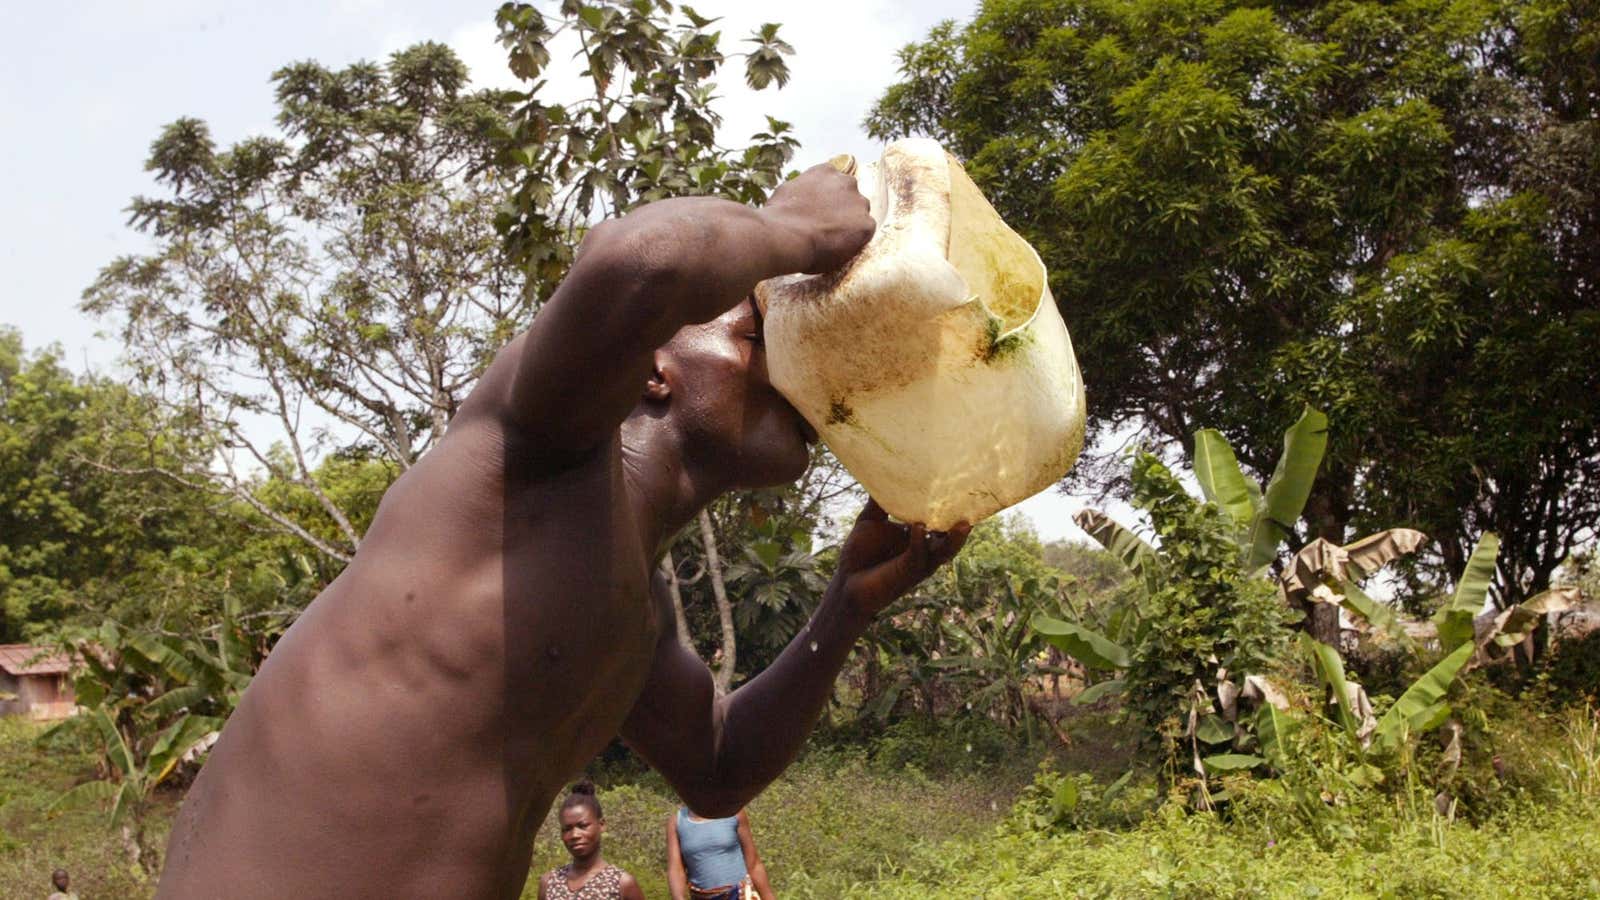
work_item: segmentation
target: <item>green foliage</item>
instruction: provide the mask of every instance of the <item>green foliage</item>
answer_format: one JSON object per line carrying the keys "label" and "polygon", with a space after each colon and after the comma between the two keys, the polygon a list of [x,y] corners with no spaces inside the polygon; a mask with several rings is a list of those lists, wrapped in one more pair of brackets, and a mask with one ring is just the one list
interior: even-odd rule
{"label": "green foliage", "polygon": [[1038,676],[1064,674],[1052,661],[1032,622],[1039,613],[1058,619],[1067,614],[1063,574],[1043,563],[1041,544],[1023,519],[995,518],[975,526],[960,556],[881,616],[868,630],[862,713],[885,721],[914,699],[928,718],[956,708],[988,714],[1009,725],[1020,726],[1031,741],[1041,712],[1032,695]]}
{"label": "green foliage", "polygon": [[146,874],[159,871],[159,853],[146,836],[146,821],[156,790],[189,764],[191,773],[212,743],[274,641],[293,617],[289,611],[241,618],[238,598],[227,596],[217,625],[200,634],[184,635],[123,627],[107,619],[94,628],[65,625],[56,638],[77,662],[74,681],[75,701],[89,710],[56,726],[42,737],[44,742],[72,734],[96,747],[100,761],[95,776],[58,796],[51,809],[98,803],[110,806],[109,827],[120,830],[129,862]]}
{"label": "green foliage", "polygon": [[1447,652],[1453,650],[1459,645],[1472,643],[1474,639],[1474,618],[1483,611],[1493,575],[1500,542],[1494,534],[1485,534],[1474,549],[1449,603],[1442,607],[1435,619],[1441,644]]}
{"label": "green foliage", "polygon": [[1239,570],[1240,555],[1232,523],[1213,505],[1194,500],[1177,479],[1153,454],[1141,453],[1135,456],[1132,479],[1135,502],[1147,513],[1160,544],[1160,573],[1157,587],[1142,604],[1143,618],[1153,625],[1143,630],[1131,649],[1132,663],[1127,673],[1129,707],[1152,727],[1173,731],[1175,717],[1186,707],[1195,683],[1211,684],[1219,668],[1238,674],[1264,671],[1280,650],[1284,636],[1284,611],[1266,582]]}
{"label": "green foliage", "polygon": [[[518,183],[494,217],[513,260],[548,285],[558,279],[572,258],[574,233],[594,220],[617,214],[639,203],[672,196],[711,195],[748,203],[761,201],[778,183],[795,147],[787,123],[768,117],[768,130],[754,135],[742,151],[717,146],[714,77],[728,60],[715,21],[663,0],[566,2],[550,15],[528,3],[504,3],[495,16],[513,73],[531,85],[508,121],[493,132],[503,149],[502,160],[518,171]],[[778,36],[779,26],[768,22],[745,41],[755,46],[744,56],[745,81],[750,88],[782,87],[790,77],[784,57],[794,50]],[[576,36],[585,97],[549,97],[542,76],[551,59],[550,42],[564,31]]]}
{"label": "green foliage", "polygon": [[957,712],[940,718],[910,717],[890,725],[873,737],[869,747],[868,760],[872,770],[888,774],[911,769],[936,777],[965,776],[981,777],[985,773],[1003,769],[1021,755],[1026,755],[1028,748],[1018,742],[1019,735],[988,716]]}
{"label": "green foliage", "polygon": [[[1084,370],[1096,374],[1090,400],[1091,436],[1134,425],[1149,442],[1189,443],[1193,422],[1208,422],[1231,441],[1245,470],[1266,474],[1274,464],[1278,426],[1310,403],[1337,423],[1307,505],[1307,532],[1342,545],[1348,529],[1404,524],[1432,535],[1440,550],[1407,563],[1408,596],[1425,596],[1460,569],[1478,533],[1494,530],[1504,544],[1499,584],[1511,604],[1542,589],[1600,512],[1600,374],[1586,362],[1600,334],[1600,207],[1592,51],[1600,23],[1593,6],[1546,0],[1358,2],[1262,5],[1242,2],[1164,3],[1147,0],[983,0],[967,24],[943,23],[900,53],[901,81],[887,89],[865,122],[874,135],[928,134],[957,154],[1003,216],[1040,250]],[[1234,483],[1219,504],[1240,511],[1243,496]],[[1093,478],[1105,468],[1080,465],[1075,478]]]}
{"label": "green foliage", "polygon": [[1069,832],[1042,838],[1001,830],[980,838],[917,849],[897,875],[862,885],[843,896],[895,900],[1002,896],[1131,898],[1157,896],[1205,898],[1335,896],[1447,896],[1487,900],[1505,896],[1508,884],[1529,897],[1579,897],[1600,889],[1589,857],[1600,848],[1600,834],[1586,805],[1569,799],[1544,806],[1525,805],[1477,828],[1458,824],[1442,826],[1437,841],[1431,823],[1419,826],[1380,806],[1362,810],[1360,844],[1324,846],[1283,820],[1252,816],[1248,821],[1231,821],[1209,814],[1192,815],[1170,805],[1129,833]]}
{"label": "green foliage", "polygon": [[161,478],[135,477],[128,472],[195,462],[198,450],[142,397],[108,378],[74,375],[63,367],[57,349],[24,353],[20,334],[0,327],[0,642],[38,639],[58,622],[125,605],[146,604],[152,617],[165,607],[179,616],[193,598],[182,587],[192,577],[194,556],[217,546],[221,535],[209,499]]}
{"label": "green foliage", "polygon": [[1153,782],[1147,775],[1135,780],[1136,771],[1131,770],[1107,784],[1100,784],[1093,775],[1081,772],[1071,774],[1059,773],[1047,759],[1032,783],[1020,793],[1011,811],[1009,821],[1013,828],[1048,834],[1064,831],[1132,827],[1156,808],[1159,795]]}
{"label": "green foliage", "polygon": [[1600,629],[1595,629],[1577,637],[1570,637],[1555,642],[1553,652],[1543,660],[1536,674],[1537,679],[1552,696],[1559,698],[1584,698],[1591,703],[1600,703]]}

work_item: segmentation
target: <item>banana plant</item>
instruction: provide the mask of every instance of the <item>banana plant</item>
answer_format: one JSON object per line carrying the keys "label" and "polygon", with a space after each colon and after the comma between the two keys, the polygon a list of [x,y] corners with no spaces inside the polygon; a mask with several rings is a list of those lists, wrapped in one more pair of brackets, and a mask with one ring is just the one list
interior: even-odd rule
{"label": "banana plant", "polygon": [[1263,571],[1276,559],[1280,546],[1288,539],[1301,515],[1326,450],[1328,423],[1325,414],[1307,406],[1299,420],[1284,432],[1284,448],[1265,490],[1242,470],[1230,445],[1214,428],[1196,431],[1193,469],[1206,499],[1219,507],[1234,524],[1243,567],[1252,574]]}
{"label": "banana plant", "polygon": [[1436,614],[1434,618],[1441,647],[1448,653],[1465,644],[1475,645],[1486,656],[1494,656],[1527,639],[1546,614],[1567,610],[1581,602],[1581,591],[1568,587],[1546,590],[1518,604],[1499,611],[1480,635],[1475,622],[1488,604],[1490,586],[1494,577],[1499,544],[1496,534],[1486,532],[1475,547],[1451,598]]}
{"label": "banana plant", "polygon": [[160,870],[157,852],[145,839],[144,824],[150,801],[157,787],[170,778],[182,761],[213,743],[223,723],[220,718],[185,714],[158,732],[141,735],[134,730],[138,726],[118,725],[117,714],[103,702],[82,714],[101,739],[103,756],[108,764],[108,778],[83,782],[60,795],[49,807],[50,812],[88,805],[109,806],[109,827],[119,831],[129,862],[144,876]]}
{"label": "banana plant", "polygon": [[1407,641],[1398,618],[1389,606],[1368,596],[1359,586],[1358,581],[1376,572],[1397,558],[1412,553],[1427,540],[1426,535],[1417,530],[1397,528],[1382,531],[1341,547],[1319,537],[1296,553],[1278,581],[1279,594],[1291,606],[1302,606],[1308,601],[1333,603],[1395,638]]}

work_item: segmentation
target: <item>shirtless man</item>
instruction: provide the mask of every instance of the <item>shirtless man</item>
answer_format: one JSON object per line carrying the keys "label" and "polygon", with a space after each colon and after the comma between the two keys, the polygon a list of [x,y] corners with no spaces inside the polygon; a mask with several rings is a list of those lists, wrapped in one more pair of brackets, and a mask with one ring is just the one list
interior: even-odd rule
{"label": "shirtless man", "polygon": [[867,242],[875,226],[852,179],[821,165],[779,189],[760,211],[707,197],[662,201],[592,230],[567,278],[529,328],[498,355],[437,446],[390,488],[354,560],[280,640],[231,718],[175,822],[158,894],[164,898],[514,898],[524,887],[535,832],[560,787],[618,733],[702,816],[732,816],[787,766],[810,731],[854,642],[878,612],[955,554],[967,536],[964,525],[942,535],[893,523],[870,502],[841,549],[838,570],[808,626],[760,677],[719,699],[706,666],[680,645],[656,563],[674,534],[724,490],[792,482],[806,467],[812,431],[767,381],[754,285],[773,275],[837,270]]}

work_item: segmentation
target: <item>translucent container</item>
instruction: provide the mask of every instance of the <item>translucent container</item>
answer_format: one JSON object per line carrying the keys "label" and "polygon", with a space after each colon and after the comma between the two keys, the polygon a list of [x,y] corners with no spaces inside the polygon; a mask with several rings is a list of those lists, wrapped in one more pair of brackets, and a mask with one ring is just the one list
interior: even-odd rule
{"label": "translucent container", "polygon": [[1034,249],[1003,222],[957,161],[932,140],[910,139],[889,144],[879,162],[855,173],[879,228],[870,243],[840,272],[817,276],[783,276],[758,285],[771,381],[812,424],[840,461],[892,516],[942,530],[962,520],[975,523],[1057,482],[1081,452],[1085,422],[1085,394],[1069,336],[1049,291],[1044,267]]}

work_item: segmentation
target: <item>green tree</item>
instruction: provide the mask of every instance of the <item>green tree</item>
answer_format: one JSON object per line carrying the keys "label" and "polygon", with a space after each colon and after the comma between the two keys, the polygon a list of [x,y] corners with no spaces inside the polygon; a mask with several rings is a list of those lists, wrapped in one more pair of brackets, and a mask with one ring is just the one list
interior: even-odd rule
{"label": "green tree", "polygon": [[[282,138],[254,137],[219,151],[202,121],[185,118],[167,126],[153,144],[147,166],[169,193],[164,199],[135,198],[131,221],[155,240],[152,253],[111,262],[85,294],[84,309],[117,322],[135,375],[184,419],[192,439],[207,448],[203,466],[161,471],[196,488],[220,483],[234,498],[336,562],[349,559],[363,532],[315,473],[324,455],[337,449],[381,458],[401,472],[437,441],[487,359],[531,313],[533,304],[519,276],[502,264],[492,205],[510,188],[509,176],[495,164],[494,128],[504,125],[513,103],[506,93],[467,91],[468,71],[447,47],[426,42],[394,54],[385,68],[365,61],[335,72],[313,62],[294,63],[274,73]],[[330,535],[313,532],[255,490],[263,478],[294,487],[311,498],[336,526]]]}
{"label": "green tree", "polygon": [[[324,478],[328,458],[370,461],[369,473],[401,474],[436,443],[488,360],[552,292],[593,218],[669,193],[721,192],[752,200],[777,182],[793,145],[780,122],[744,153],[716,147],[711,77],[725,60],[710,22],[685,9],[674,25],[671,4],[641,3],[562,3],[552,20],[529,5],[506,4],[497,15],[513,72],[533,82],[528,91],[469,91],[469,71],[446,46],[428,42],[397,52],[382,66],[364,61],[336,71],[311,61],[288,65],[274,74],[282,137],[253,137],[219,149],[200,119],[179,119],[156,138],[147,165],[167,194],[133,200],[133,224],[154,239],[153,252],[111,262],[85,294],[84,308],[117,323],[139,381],[177,413],[189,439],[205,448],[200,465],[156,470],[196,490],[217,487],[336,566],[349,560],[365,532],[360,515]],[[549,41],[569,30],[582,48],[575,62],[595,90],[590,98],[550,97],[538,77],[550,61]],[[746,60],[747,79],[756,87],[787,80],[776,25],[762,27]],[[308,501],[318,509],[316,528],[293,510]]]}
{"label": "green tree", "polygon": [[171,467],[194,463],[197,452],[147,400],[117,382],[99,376],[77,376],[64,367],[55,348],[26,353],[17,331],[0,328],[0,641],[33,640],[60,621],[124,603],[164,604],[185,591],[171,577],[198,545],[210,546],[218,533],[211,503],[166,481],[119,474],[152,466]]}
{"label": "green tree", "polygon": [[[726,149],[716,142],[721,119],[714,108],[716,75],[728,60],[715,21],[664,0],[563,0],[554,18],[528,3],[504,3],[495,17],[512,72],[531,86],[501,136],[508,161],[522,171],[517,189],[502,206],[496,222],[514,259],[551,288],[571,261],[574,229],[598,218],[614,216],[639,203],[673,196],[712,195],[747,203],[760,202],[780,181],[796,145],[787,123],[768,117],[768,129],[753,136],[745,149]],[[744,41],[755,46],[743,55],[745,84],[756,90],[785,85],[790,75],[783,57],[794,51],[779,36],[780,25],[767,23]],[[541,93],[554,41],[565,32],[575,39],[586,97],[550,97]]]}
{"label": "green tree", "polygon": [[1336,426],[1307,510],[1307,533],[1342,544],[1349,529],[1412,525],[1435,537],[1439,551],[1416,581],[1425,594],[1462,567],[1478,533],[1493,528],[1506,541],[1496,595],[1507,605],[1536,592],[1600,517],[1600,408],[1592,402],[1600,375],[1584,358],[1600,333],[1595,210],[1600,209],[1594,57],[1600,19],[1591,5],[1545,0],[1334,2],[1271,5],[1149,0],[985,0],[970,25],[942,25],[901,54],[903,81],[886,92],[866,122],[875,136],[929,133],[959,154],[1005,218],[1039,247],[1090,382],[1091,430],[1102,436],[1125,428],[1190,449],[1196,423],[1214,424],[1255,473],[1271,471],[1279,431],[1306,403],[1325,410]]}

